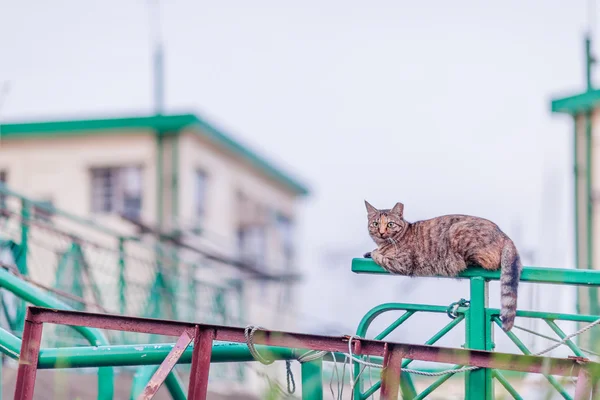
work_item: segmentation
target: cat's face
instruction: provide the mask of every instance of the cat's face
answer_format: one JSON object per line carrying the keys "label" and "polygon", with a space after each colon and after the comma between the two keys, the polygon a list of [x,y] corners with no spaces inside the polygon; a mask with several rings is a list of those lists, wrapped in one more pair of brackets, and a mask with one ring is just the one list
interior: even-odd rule
{"label": "cat's face", "polygon": [[371,237],[378,245],[387,242],[392,238],[403,232],[406,228],[407,224],[403,217],[403,209],[404,207],[402,203],[397,203],[391,210],[387,209],[378,210],[365,200],[368,216],[368,230]]}

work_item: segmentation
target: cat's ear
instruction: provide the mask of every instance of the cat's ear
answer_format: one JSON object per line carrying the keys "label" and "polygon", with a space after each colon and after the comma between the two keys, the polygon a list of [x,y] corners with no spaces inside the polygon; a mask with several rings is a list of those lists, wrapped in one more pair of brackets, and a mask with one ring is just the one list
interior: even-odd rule
{"label": "cat's ear", "polygon": [[378,210],[365,200],[365,205],[369,216],[373,215],[379,212],[378,211]]}
{"label": "cat's ear", "polygon": [[400,216],[398,217],[403,217],[403,213],[404,207],[403,203],[397,202],[395,206],[392,208],[391,213]]}

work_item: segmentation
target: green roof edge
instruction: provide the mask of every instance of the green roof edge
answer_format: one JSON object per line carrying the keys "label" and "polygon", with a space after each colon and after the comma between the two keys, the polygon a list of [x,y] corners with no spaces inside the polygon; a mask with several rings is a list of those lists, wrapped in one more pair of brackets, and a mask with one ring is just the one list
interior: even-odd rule
{"label": "green roof edge", "polygon": [[76,136],[94,134],[98,131],[132,129],[152,129],[160,131],[180,131],[185,128],[199,128],[198,134],[207,136],[210,140],[241,157],[270,177],[284,185],[299,195],[305,196],[309,194],[309,190],[306,186],[290,176],[229,135],[203,119],[193,114],[178,114],[174,115],[163,115],[128,117],[92,119],[26,122],[12,122],[0,124],[0,140],[13,139],[70,136]]}
{"label": "green roof edge", "polygon": [[566,97],[552,99],[551,104],[551,111],[554,113],[566,113],[571,115],[575,115],[579,113],[588,111],[600,104],[600,90],[591,90],[589,91]]}

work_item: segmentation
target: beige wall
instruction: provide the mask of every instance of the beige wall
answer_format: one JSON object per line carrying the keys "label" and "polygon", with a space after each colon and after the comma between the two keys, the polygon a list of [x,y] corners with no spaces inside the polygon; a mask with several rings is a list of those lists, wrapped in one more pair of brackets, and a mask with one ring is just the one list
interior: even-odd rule
{"label": "beige wall", "polygon": [[[180,136],[180,199],[180,222],[185,225],[194,221],[194,172],[200,168],[208,174],[207,192],[206,219],[203,224],[207,230],[206,239],[212,243],[222,243],[221,250],[228,248],[232,256],[235,252],[237,222],[240,217],[236,210],[236,195],[238,188],[251,198],[294,218],[296,197],[293,193],[277,184],[270,179],[257,173],[252,167],[232,157],[192,131],[187,131]],[[247,319],[257,324],[280,329],[292,329],[295,325],[294,312],[286,312],[286,318],[275,308],[287,287],[280,285],[263,285],[246,282],[245,287],[246,302],[251,305],[246,311]],[[269,231],[268,236],[268,246],[267,263],[271,272],[283,272],[282,255],[278,250],[281,246],[274,231]]]}
{"label": "beige wall", "polygon": [[153,221],[156,215],[155,188],[156,177],[155,154],[155,140],[153,135],[141,133],[124,133],[118,134],[49,138],[39,138],[23,140],[0,140],[0,169],[8,170],[8,185],[14,190],[35,198],[43,198],[51,194],[55,206],[78,215],[89,215],[91,208],[91,184],[89,168],[99,166],[114,166],[137,164],[143,166],[143,205],[142,216],[144,220]]}
{"label": "beige wall", "polygon": [[[142,219],[156,225],[157,208],[156,193],[157,168],[156,161],[156,138],[151,132],[112,132],[106,135],[72,136],[20,140],[14,139],[0,141],[0,169],[8,170],[8,185],[14,190],[36,199],[51,197],[56,207],[77,215],[90,216],[91,206],[90,167],[140,164],[143,168],[143,198]],[[187,228],[194,224],[194,174],[197,169],[203,169],[208,175],[207,192],[206,221],[199,221],[206,229],[206,234],[195,240],[223,254],[235,257],[236,233],[239,216],[236,207],[236,194],[239,189],[251,198],[294,219],[296,195],[287,188],[260,173],[249,164],[241,161],[189,129],[181,135],[178,140],[179,198],[179,219],[175,223]],[[272,323],[284,324],[287,329],[290,325],[271,312],[287,289],[278,285],[246,284],[245,291],[251,305],[247,319],[255,318],[272,327]],[[268,234],[268,246],[267,263],[273,272],[283,272],[281,246],[275,231],[271,230]],[[166,139],[163,156],[164,212],[168,217],[170,208],[171,143]],[[225,277],[230,278],[237,276],[237,270],[221,268],[216,271],[201,269],[201,280],[221,283]],[[132,227],[115,216],[91,216],[97,222],[124,232],[133,232]],[[114,275],[117,262],[114,254],[96,257],[111,267],[102,267],[102,272]],[[36,274],[45,281],[52,279],[52,269],[40,265]],[[139,257],[147,260],[153,256],[140,246],[130,245],[127,250],[139,253]],[[112,240],[109,247],[115,247],[112,238],[94,237],[91,232],[79,232],[85,237],[99,241]],[[146,280],[144,274],[135,274],[136,279]],[[42,230],[39,235],[48,235]],[[136,269],[131,264],[129,271]]]}

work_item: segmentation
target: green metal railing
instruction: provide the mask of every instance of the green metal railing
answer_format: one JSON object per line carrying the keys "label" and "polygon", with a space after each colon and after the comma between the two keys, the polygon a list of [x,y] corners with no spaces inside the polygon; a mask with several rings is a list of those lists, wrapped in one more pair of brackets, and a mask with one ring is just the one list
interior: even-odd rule
{"label": "green metal railing", "polygon": [[[140,239],[133,224],[115,219],[110,227],[30,199],[12,191],[0,182],[0,265],[5,268],[11,268],[25,279],[57,297],[66,305],[75,310],[111,312],[136,316],[185,320],[201,320],[210,323],[242,324],[244,317],[243,285],[234,280],[238,275],[236,270],[159,238],[147,237]],[[8,323],[7,329],[20,338],[27,303],[9,293],[3,293],[0,312]],[[85,345],[86,341],[66,327],[57,326],[48,328],[45,346]],[[165,338],[134,333],[110,332],[108,338],[112,344],[161,341]],[[221,374],[226,379],[243,379],[243,372],[221,365],[214,374]]]}
{"label": "green metal railing", "polygon": [[[532,353],[514,331],[519,330],[518,324],[509,332],[505,333],[501,328],[501,323],[499,318],[500,310],[488,307],[488,283],[492,280],[499,280],[501,271],[491,271],[478,268],[470,268],[458,277],[470,280],[470,300],[451,310],[448,306],[415,304],[389,303],[376,306],[363,317],[357,330],[357,336],[366,337],[369,327],[376,318],[386,313],[394,311],[404,311],[404,313],[374,338],[382,340],[417,313],[428,313],[447,314],[453,310],[454,318],[424,343],[430,345],[434,344],[461,323],[465,321],[465,348],[492,351],[494,347],[494,325],[499,327],[497,332],[506,334],[523,354],[528,355]],[[600,271],[563,269],[534,267],[524,267],[521,277],[522,282],[574,285],[594,287],[600,286]],[[465,398],[469,400],[494,399],[494,381],[498,382],[516,399],[522,398],[501,371],[483,368],[465,373]],[[549,340],[560,341],[567,336],[556,323],[556,321],[570,321],[588,324],[598,320],[600,316],[564,314],[522,310],[517,312],[517,318],[532,318],[544,320],[558,338]],[[403,374],[401,387],[403,399],[423,399],[455,374],[442,374],[432,383],[418,394],[409,374]],[[366,378],[360,374],[363,367],[355,365],[354,376],[358,383],[354,396],[354,400],[363,400],[368,398],[380,388],[380,381],[366,388]],[[370,259],[353,259],[352,272],[364,274],[389,274]],[[554,376],[544,375],[552,387],[566,400],[573,399],[567,390]],[[571,339],[564,344],[570,348],[574,356],[581,357],[597,354],[593,351],[580,349]],[[404,369],[413,361],[406,359],[402,365]]]}

